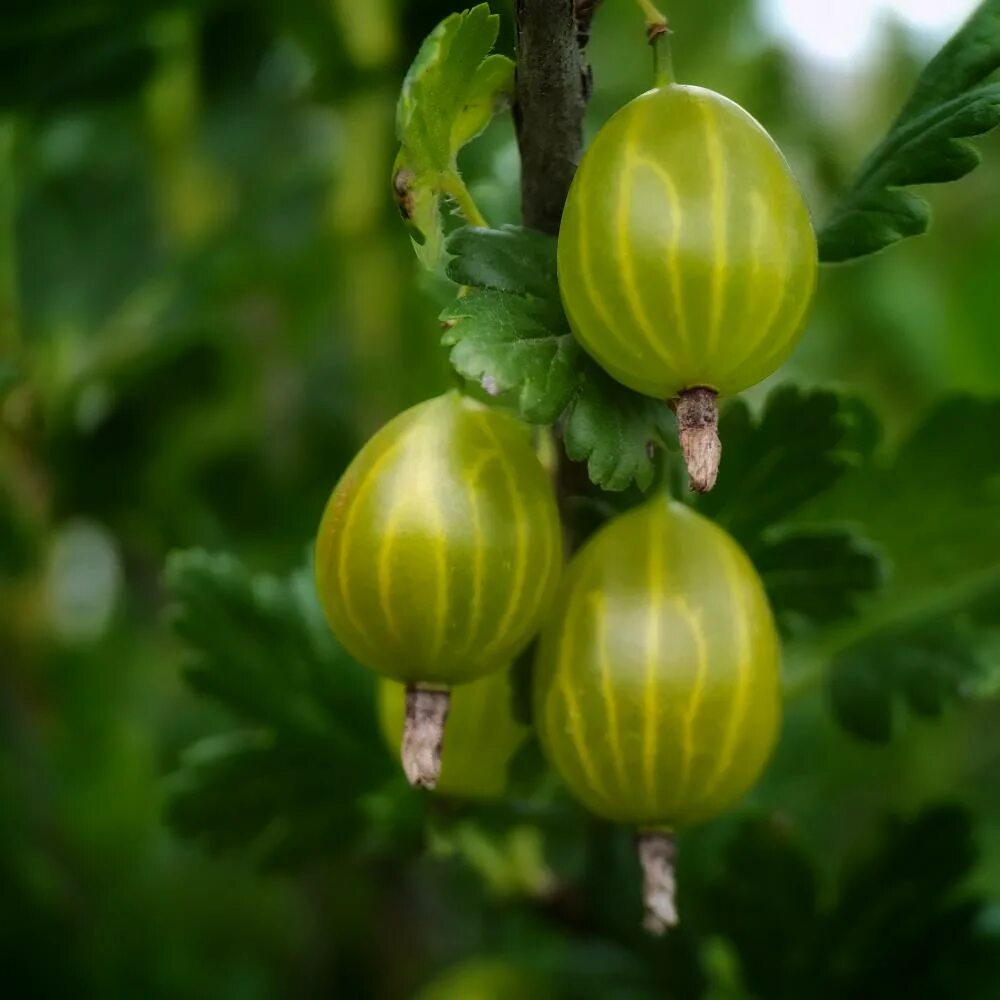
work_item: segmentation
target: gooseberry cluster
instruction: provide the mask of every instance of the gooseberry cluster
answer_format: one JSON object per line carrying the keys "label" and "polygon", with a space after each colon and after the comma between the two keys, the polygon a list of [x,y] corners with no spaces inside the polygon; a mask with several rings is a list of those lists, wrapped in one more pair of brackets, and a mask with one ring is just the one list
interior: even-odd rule
{"label": "gooseberry cluster", "polygon": [[[356,659],[383,675],[382,726],[402,736],[403,767],[412,784],[465,794],[502,794],[507,761],[524,736],[509,714],[510,690],[505,668],[539,635],[534,675],[534,722],[548,758],[573,794],[598,815],[637,829],[649,929],[660,932],[676,922],[672,861],[675,829],[722,813],[755,782],[769,757],[779,724],[779,641],[760,578],[734,539],[692,509],[659,495],[607,524],[563,567],[562,530],[552,485],[524,428],[508,415],[452,392],[408,409],[377,433],[355,458],[330,498],[317,538],[316,583],[330,626]],[[579,342],[611,376],[641,393],[674,399],[693,488],[710,489],[718,460],[714,397],[753,385],[780,365],[799,336],[816,281],[816,241],[802,197],[776,145],[746,112],[717,93],[670,84],[633,100],[606,124],[583,159],[570,192],[558,243],[558,274],[565,309]],[[450,688],[455,687],[453,757],[442,760]]]}

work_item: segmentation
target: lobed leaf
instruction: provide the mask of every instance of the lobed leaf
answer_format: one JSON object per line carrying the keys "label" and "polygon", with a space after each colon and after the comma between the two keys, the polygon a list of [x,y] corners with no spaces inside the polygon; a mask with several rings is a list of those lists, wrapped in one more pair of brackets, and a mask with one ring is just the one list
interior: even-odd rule
{"label": "lobed leaf", "polygon": [[843,867],[836,894],[821,892],[822,870],[815,857],[805,850],[786,821],[763,818],[742,823],[729,845],[722,870],[706,888],[703,934],[723,933],[735,949],[748,996],[833,998],[879,996],[881,983],[892,982],[894,992],[925,998],[953,995],[982,998],[989,996],[1000,968],[1000,948],[986,927],[987,901],[965,886],[978,856],[968,815],[961,807],[946,804],[930,807],[910,819],[889,821],[877,845]]}
{"label": "lobed leaf", "polygon": [[245,728],[197,744],[182,756],[180,770],[173,777],[169,817],[178,831],[202,838],[212,848],[250,847],[274,865],[349,840],[363,829],[365,795],[395,774],[376,729],[372,678],[343,651],[325,626],[309,576],[302,570],[285,579],[252,575],[234,557],[191,551],[172,554],[167,569],[174,627],[191,649],[186,678],[197,689],[229,708]]}
{"label": "lobed leaf", "polygon": [[556,240],[524,227],[505,226],[500,229],[462,228],[449,237],[446,248],[453,256],[446,268],[449,278],[465,287],[467,292],[441,314],[446,327],[442,342],[449,347],[451,364],[464,378],[476,382],[493,395],[509,394],[523,420],[547,425],[561,420],[566,453],[572,460],[586,462],[590,479],[604,490],[622,491],[634,483],[644,490],[650,486],[655,474],[654,453],[669,433],[670,415],[666,402],[637,394],[615,382],[578,347],[561,304],[556,274]]}
{"label": "lobed leaf", "polygon": [[443,233],[440,210],[441,199],[461,185],[456,160],[459,149],[483,130],[496,112],[510,101],[513,93],[514,63],[505,56],[489,54],[497,35],[500,20],[485,3],[445,18],[424,41],[404,79],[397,107],[396,128],[400,149],[393,168],[393,186],[399,210],[410,227],[415,250],[426,267],[435,268],[441,259]]}
{"label": "lobed leaf", "polygon": [[851,646],[836,658],[831,671],[828,694],[835,717],[846,730],[869,741],[887,743],[897,730],[900,710],[905,706],[917,714],[931,718],[939,716],[947,703],[974,689],[975,683],[986,675],[988,668],[978,655],[968,631],[948,618],[931,623],[921,623],[908,631],[885,633]]}
{"label": "lobed leaf", "polygon": [[966,140],[983,135],[1000,124],[1000,84],[976,85],[1000,66],[1000,0],[986,0],[925,68],[910,98],[884,139],[868,157],[848,191],[842,196],[819,235],[820,259],[829,263],[842,262],[878,251],[904,238],[926,232],[932,216],[927,201],[904,188],[917,184],[944,183],[962,178],[982,161],[978,150]]}
{"label": "lobed leaf", "polygon": [[881,557],[857,526],[841,518],[819,518],[806,523],[795,522],[803,506],[831,489],[849,469],[857,466],[875,431],[875,416],[856,399],[830,390],[807,390],[784,385],[770,392],[758,419],[743,400],[733,400],[720,415],[720,434],[725,446],[718,482],[712,492],[691,499],[698,510],[714,519],[740,541],[763,578],[772,606],[785,631],[803,625],[825,625],[854,614],[862,598],[880,588],[884,575]]}
{"label": "lobed leaf", "polygon": [[884,742],[895,730],[901,704],[925,715],[937,714],[950,698],[987,696],[996,688],[986,680],[997,669],[984,646],[984,632],[996,624],[1000,605],[1000,453],[995,445],[1000,433],[1000,402],[958,398],[940,402],[892,456],[874,452],[806,511],[810,516],[856,522],[887,557],[892,568],[880,602],[842,634],[833,634],[827,646],[834,667],[829,674],[829,698],[839,720],[853,733]]}

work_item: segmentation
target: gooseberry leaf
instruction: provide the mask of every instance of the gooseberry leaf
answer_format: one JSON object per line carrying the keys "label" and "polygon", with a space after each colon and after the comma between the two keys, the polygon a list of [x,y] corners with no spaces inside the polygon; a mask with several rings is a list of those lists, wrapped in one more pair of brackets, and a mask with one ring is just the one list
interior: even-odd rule
{"label": "gooseberry leaf", "polygon": [[830,489],[848,470],[857,465],[877,430],[876,418],[858,399],[829,390],[806,390],[786,384],[771,391],[758,418],[743,399],[730,402],[719,418],[724,451],[717,484],[710,493],[691,498],[696,507],[728,530],[743,545],[762,578],[782,631],[797,631],[803,627],[824,625],[852,615],[866,596],[880,588],[885,571],[878,550],[863,536],[863,529],[843,519],[820,519],[803,523],[798,518],[803,506]]}
{"label": "gooseberry leaf", "polygon": [[634,483],[642,490],[648,489],[655,475],[655,451],[669,435],[671,418],[666,402],[637,394],[615,382],[581,349],[572,334],[561,303],[556,275],[556,240],[524,227],[505,226],[499,229],[461,228],[449,237],[447,275],[466,291],[441,314],[445,327],[443,339],[455,371],[493,395],[509,397],[524,420],[538,424],[560,423],[566,454],[574,461],[586,462],[589,479],[604,490],[622,491]]}
{"label": "gooseberry leaf", "polygon": [[848,618],[857,612],[865,597],[874,593],[882,586],[885,575],[884,564],[876,548],[851,525],[786,525],[772,531],[753,548],[753,562],[763,581],[773,608],[785,631],[796,630],[800,624],[822,625]]}
{"label": "gooseberry leaf", "polygon": [[967,811],[955,805],[942,803],[907,819],[890,819],[876,844],[843,866],[835,893],[820,891],[826,879],[821,866],[786,819],[764,817],[743,822],[730,841],[719,874],[706,887],[702,935],[721,934],[735,949],[746,995],[789,998],[805,996],[827,998],[880,996],[879,983],[892,982],[911,995],[929,998],[953,994],[986,998],[1000,968],[1000,952],[987,925],[987,900],[966,885],[978,859],[973,830]]}
{"label": "gooseberry leaf", "polygon": [[504,55],[489,54],[498,33],[499,17],[490,13],[486,3],[445,18],[425,39],[405,77],[397,106],[396,129],[400,147],[393,169],[393,188],[403,219],[408,223],[415,251],[426,268],[435,269],[441,260],[442,241],[441,198],[465,191],[457,166],[457,152],[484,129],[496,112],[507,105],[513,96],[514,63]]}
{"label": "gooseberry leaf", "polygon": [[847,191],[843,194],[819,235],[820,259],[832,264],[871,254],[905,238],[921,234],[928,229],[932,214],[926,200],[906,189],[912,185],[949,182],[965,176],[981,163],[981,155],[968,139],[986,134],[1000,124],[1000,83],[978,84],[1000,66],[1000,0],[986,0],[926,67],[906,105],[885,136],[864,163]]}
{"label": "gooseberry leaf", "polygon": [[326,851],[332,842],[343,843],[363,829],[365,795],[397,774],[377,733],[372,679],[338,644],[324,624],[309,574],[302,569],[285,579],[252,575],[234,557],[193,551],[172,554],[166,572],[174,628],[190,648],[186,679],[197,690],[212,697],[230,711],[241,727],[185,753],[172,783],[171,820],[182,833],[201,838],[212,848],[247,847],[256,851],[264,862],[277,864],[300,855],[307,847]]}
{"label": "gooseberry leaf", "polygon": [[906,704],[922,714],[936,714],[945,700],[957,697],[976,698],[992,694],[996,686],[988,680],[997,673],[996,650],[986,646],[986,633],[1000,618],[1000,454],[994,444],[1000,434],[1000,402],[958,397],[939,402],[894,454],[875,451],[806,510],[808,516],[856,522],[887,557],[892,568],[878,603],[842,632],[830,635],[824,645],[833,667],[829,674],[828,692],[837,717],[852,733],[881,742],[894,733],[900,717],[898,706]]}
{"label": "gooseberry leaf", "polygon": [[899,728],[901,710],[905,707],[919,715],[930,718],[939,717],[948,703],[977,690],[977,684],[991,672],[977,648],[967,622],[958,623],[950,617],[931,623],[920,623],[908,631],[887,631],[849,647],[836,658],[831,669],[828,694],[833,713],[843,728],[865,740],[887,743]]}

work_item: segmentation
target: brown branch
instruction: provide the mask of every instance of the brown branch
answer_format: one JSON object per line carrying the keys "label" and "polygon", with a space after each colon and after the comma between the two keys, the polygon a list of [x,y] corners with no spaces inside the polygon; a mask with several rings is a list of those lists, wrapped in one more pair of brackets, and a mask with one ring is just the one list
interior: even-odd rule
{"label": "brown branch", "polygon": [[522,164],[522,207],[525,224],[553,235],[557,233],[567,194],[583,149],[582,122],[590,86],[590,72],[582,51],[588,39],[591,20],[600,0],[517,0],[517,74],[514,113]]}

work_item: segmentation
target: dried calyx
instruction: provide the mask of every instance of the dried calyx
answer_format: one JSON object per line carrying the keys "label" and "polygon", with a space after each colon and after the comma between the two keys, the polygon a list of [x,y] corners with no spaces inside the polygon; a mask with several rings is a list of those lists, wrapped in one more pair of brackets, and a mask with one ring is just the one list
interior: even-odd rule
{"label": "dried calyx", "polygon": [[406,777],[412,786],[430,790],[434,789],[440,776],[444,729],[449,709],[450,697],[448,690],[422,688],[411,684],[407,689],[404,728],[401,751],[402,766]]}
{"label": "dried calyx", "polygon": [[717,393],[710,388],[698,387],[683,391],[674,403],[680,442],[688,470],[690,490],[704,494],[711,490],[716,483],[721,456],[721,443],[718,433]]}

